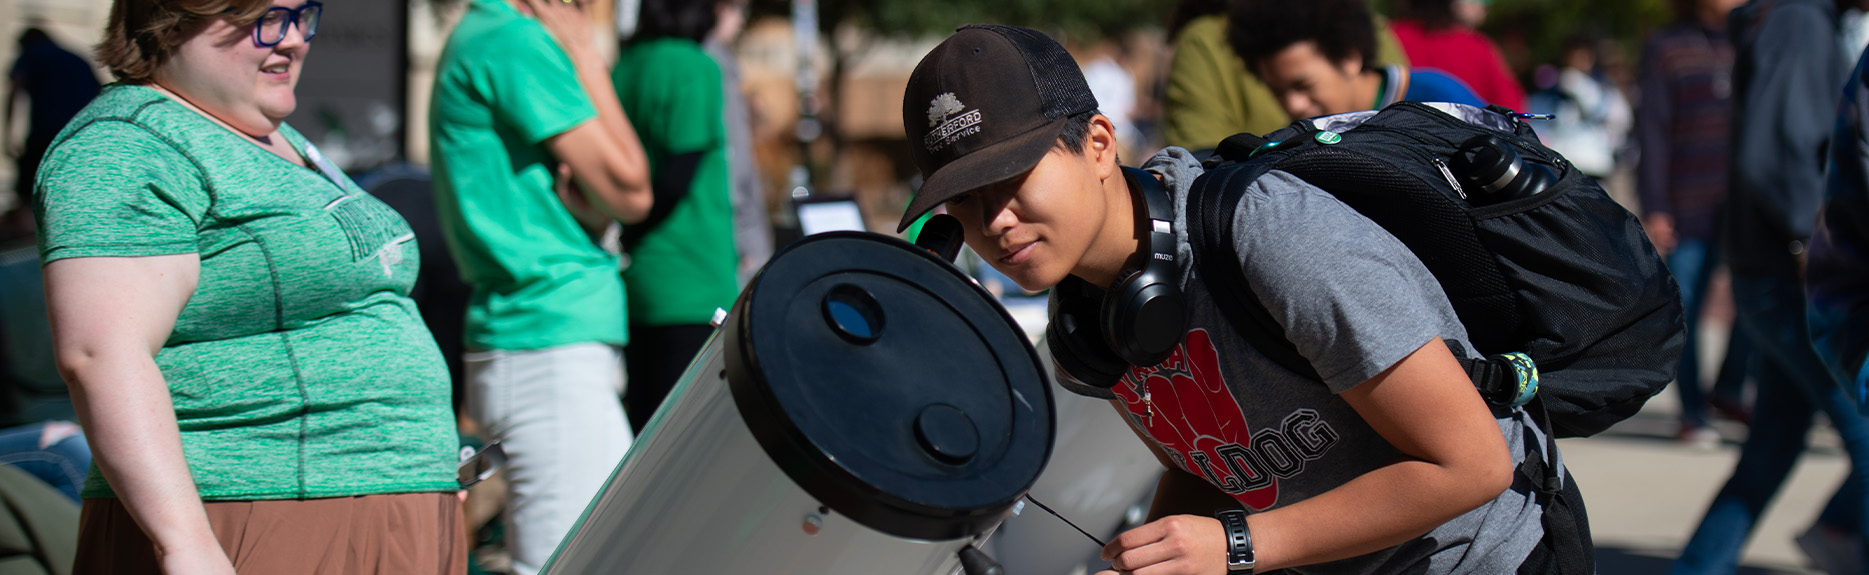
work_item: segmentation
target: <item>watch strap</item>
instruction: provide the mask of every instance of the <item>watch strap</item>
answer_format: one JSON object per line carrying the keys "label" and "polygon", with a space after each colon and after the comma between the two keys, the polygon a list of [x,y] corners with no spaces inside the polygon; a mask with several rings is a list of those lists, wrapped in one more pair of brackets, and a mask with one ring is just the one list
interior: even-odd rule
{"label": "watch strap", "polygon": [[1252,538],[1247,526],[1246,514],[1243,510],[1231,509],[1216,512],[1215,517],[1220,521],[1227,535],[1227,567],[1230,574],[1252,575],[1256,566],[1256,558],[1252,543]]}

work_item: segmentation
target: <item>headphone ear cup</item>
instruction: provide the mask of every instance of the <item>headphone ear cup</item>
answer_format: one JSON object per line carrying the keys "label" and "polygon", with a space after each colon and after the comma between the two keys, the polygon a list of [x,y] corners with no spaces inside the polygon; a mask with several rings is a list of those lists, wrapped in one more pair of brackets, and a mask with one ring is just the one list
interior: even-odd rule
{"label": "headphone ear cup", "polygon": [[1072,276],[1052,289],[1050,317],[1046,330],[1047,345],[1058,368],[1064,374],[1086,385],[1102,388],[1112,388],[1130,368],[1107,344],[1098,319],[1101,301],[1087,293],[1087,285]]}
{"label": "headphone ear cup", "polygon": [[1139,169],[1123,168],[1131,185],[1147,208],[1150,223],[1142,232],[1146,237],[1142,265],[1113,284],[1104,301],[1099,318],[1105,344],[1119,357],[1132,365],[1154,366],[1167,359],[1184,337],[1188,321],[1185,299],[1178,286],[1179,268],[1176,264],[1177,240],[1171,230],[1163,230],[1160,225],[1174,221],[1173,198],[1151,174]]}
{"label": "headphone ear cup", "polygon": [[1133,365],[1152,366],[1166,360],[1184,337],[1187,325],[1185,301],[1180,291],[1171,284],[1156,280],[1160,275],[1144,272],[1118,284],[1122,291],[1106,301],[1102,322],[1106,343],[1116,355]]}

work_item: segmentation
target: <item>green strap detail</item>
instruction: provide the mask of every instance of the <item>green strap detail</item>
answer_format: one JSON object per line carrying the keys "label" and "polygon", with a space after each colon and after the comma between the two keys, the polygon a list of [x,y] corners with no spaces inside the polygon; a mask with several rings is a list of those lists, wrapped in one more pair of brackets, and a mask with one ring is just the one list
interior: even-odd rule
{"label": "green strap detail", "polygon": [[1517,392],[1510,404],[1514,406],[1523,406],[1536,396],[1539,384],[1539,374],[1535,363],[1527,354],[1520,352],[1511,352],[1492,356],[1496,359],[1502,360],[1513,368],[1517,384]]}

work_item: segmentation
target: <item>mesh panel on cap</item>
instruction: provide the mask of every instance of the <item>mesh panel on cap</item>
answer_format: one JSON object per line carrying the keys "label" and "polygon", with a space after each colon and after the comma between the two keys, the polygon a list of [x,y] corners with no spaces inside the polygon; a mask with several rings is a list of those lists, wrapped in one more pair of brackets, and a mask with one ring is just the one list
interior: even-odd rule
{"label": "mesh panel on cap", "polygon": [[1097,103],[1074,59],[1053,40],[1039,32],[1028,28],[998,25],[976,25],[967,27],[990,30],[1007,39],[1024,57],[1034,79],[1036,89],[1043,103],[1043,114],[1050,121],[1097,108]]}

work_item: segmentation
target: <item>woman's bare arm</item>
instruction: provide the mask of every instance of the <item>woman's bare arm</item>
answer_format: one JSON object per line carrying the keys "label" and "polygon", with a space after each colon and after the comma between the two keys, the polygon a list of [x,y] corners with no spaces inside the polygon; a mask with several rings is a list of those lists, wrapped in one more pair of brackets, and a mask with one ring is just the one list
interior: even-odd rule
{"label": "woman's bare arm", "polygon": [[213,534],[182,450],[179,431],[167,383],[153,360],[172,331],[178,315],[194,292],[200,268],[197,254],[161,256],[76,258],[54,261],[43,269],[58,368],[70,387],[73,403],[98,465],[113,490],[155,546],[165,572],[232,574],[234,569]]}

